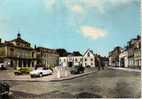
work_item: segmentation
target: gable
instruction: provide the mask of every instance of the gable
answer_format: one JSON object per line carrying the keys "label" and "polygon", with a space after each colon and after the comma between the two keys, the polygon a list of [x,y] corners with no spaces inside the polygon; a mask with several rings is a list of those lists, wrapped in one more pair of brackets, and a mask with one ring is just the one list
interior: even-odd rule
{"label": "gable", "polygon": [[83,57],[94,57],[94,55],[92,51],[91,50],[87,50],[84,55]]}
{"label": "gable", "polygon": [[20,38],[16,38],[18,39],[15,39],[7,42],[13,44],[14,46],[23,47],[30,47],[30,43],[27,42]]}

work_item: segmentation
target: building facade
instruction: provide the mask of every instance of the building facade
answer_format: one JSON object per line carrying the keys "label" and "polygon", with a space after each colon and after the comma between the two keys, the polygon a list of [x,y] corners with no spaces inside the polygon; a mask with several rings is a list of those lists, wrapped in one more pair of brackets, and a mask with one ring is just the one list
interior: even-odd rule
{"label": "building facade", "polygon": [[87,66],[91,67],[95,67],[95,57],[92,50],[88,49],[84,54],[82,57],[82,55],[78,55],[70,54],[64,57],[60,57],[59,60],[59,64],[62,66],[66,67],[67,66],[71,67],[75,65],[82,65],[83,67],[87,67]]}
{"label": "building facade", "polygon": [[71,67],[75,65],[82,65],[82,56],[80,55],[76,55],[70,54],[65,57],[60,57],[59,60],[59,65],[64,67],[68,66]]}
{"label": "building facade", "polygon": [[20,33],[18,33],[17,36],[17,38],[9,41],[2,42],[0,38],[0,63],[4,63],[6,66],[15,68],[28,67],[34,67],[38,65],[49,66],[47,65],[52,65],[57,66],[59,61],[59,56],[56,51],[55,49],[51,49],[42,47],[32,48],[30,43],[22,39]]}
{"label": "building facade", "polygon": [[101,66],[105,66],[104,67],[109,65],[109,61],[108,57],[101,57],[100,55],[100,58]]}
{"label": "building facade", "polygon": [[110,53],[109,51],[109,66],[111,66],[118,67],[119,65],[119,57],[120,53],[124,50],[120,47],[119,46],[115,47]]}
{"label": "building facade", "polygon": [[59,66],[63,66],[64,67],[68,66],[68,61],[67,57],[59,57]]}
{"label": "building facade", "polygon": [[92,50],[89,49],[84,53],[83,58],[83,66],[85,67],[89,67],[87,66],[91,67],[95,67],[95,56]]}
{"label": "building facade", "polygon": [[38,47],[36,48],[35,48],[37,56],[37,63],[38,65],[42,65],[48,67],[50,65],[52,65],[57,66],[58,64],[59,59],[59,55],[57,53],[55,49],[51,49],[42,47]]}
{"label": "building facade", "polygon": [[34,49],[32,48],[30,43],[22,39],[20,33],[18,33],[17,36],[17,38],[10,41],[5,41],[3,44],[1,41],[0,46],[0,52],[1,62],[5,63],[6,66],[9,66],[14,68],[27,67],[34,67],[32,66],[36,65],[36,53]]}
{"label": "building facade", "polygon": [[128,67],[128,51],[126,49],[122,51],[119,56],[119,66],[122,67]]}
{"label": "building facade", "polygon": [[138,38],[131,39],[128,43],[127,49],[128,51],[128,66],[132,68],[141,68],[141,37],[139,36],[136,37]]}

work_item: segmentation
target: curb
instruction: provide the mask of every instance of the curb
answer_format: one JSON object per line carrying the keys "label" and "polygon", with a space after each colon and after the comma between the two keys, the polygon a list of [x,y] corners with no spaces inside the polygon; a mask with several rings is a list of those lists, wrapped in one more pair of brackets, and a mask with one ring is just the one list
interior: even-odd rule
{"label": "curb", "polygon": [[141,73],[141,70],[132,69],[126,68],[113,67],[106,67],[110,69],[121,70],[131,72],[136,72]]}
{"label": "curb", "polygon": [[1,81],[17,81],[30,82],[55,82],[69,80],[74,79],[80,77],[88,75],[97,71],[93,71],[91,72],[90,72],[82,74],[75,75],[71,77],[66,78],[62,78],[58,79],[57,77],[57,79],[49,80],[14,80],[16,79],[10,80],[0,80]]}
{"label": "curb", "polygon": [[84,74],[76,75],[72,77],[64,78],[54,80],[50,80],[47,82],[55,82],[68,80],[75,79],[76,78],[85,76],[95,72],[97,71],[91,71],[93,72],[89,72]]}

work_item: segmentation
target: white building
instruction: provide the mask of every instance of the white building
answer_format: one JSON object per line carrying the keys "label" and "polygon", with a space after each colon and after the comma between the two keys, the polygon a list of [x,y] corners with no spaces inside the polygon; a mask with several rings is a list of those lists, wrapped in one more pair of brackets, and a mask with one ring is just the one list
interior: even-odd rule
{"label": "white building", "polygon": [[128,52],[129,51],[126,50],[122,51],[122,53],[120,53],[119,58],[119,66],[122,67],[128,67]]}
{"label": "white building", "polygon": [[112,57],[109,57],[109,66],[112,66]]}
{"label": "white building", "polygon": [[78,65],[82,64],[82,60],[83,60],[82,56],[74,56],[73,58],[74,62],[74,65]]}
{"label": "white building", "polygon": [[71,67],[75,65],[81,65],[85,67],[87,66],[91,67],[95,67],[95,57],[92,50],[88,49],[84,54],[83,56],[81,55],[75,55],[71,54],[65,57],[60,57],[59,60],[59,65],[66,67],[67,66]]}
{"label": "white building", "polygon": [[83,65],[84,67],[88,66],[91,67],[95,67],[95,57],[92,50],[89,49],[84,53],[83,58]]}
{"label": "white building", "polygon": [[64,67],[68,66],[71,67],[75,65],[79,65],[82,64],[82,56],[75,56],[71,54],[65,57],[60,57],[59,60],[59,65],[63,66]]}
{"label": "white building", "polygon": [[59,65],[65,67],[68,65],[67,57],[59,57]]}

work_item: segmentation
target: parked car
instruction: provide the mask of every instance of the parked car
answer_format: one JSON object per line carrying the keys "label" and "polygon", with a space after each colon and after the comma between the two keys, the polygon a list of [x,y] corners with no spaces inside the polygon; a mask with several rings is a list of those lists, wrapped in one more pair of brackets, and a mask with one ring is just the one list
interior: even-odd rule
{"label": "parked car", "polygon": [[85,66],[88,68],[91,68],[91,66],[89,65]]}
{"label": "parked car", "polygon": [[77,74],[84,73],[84,69],[85,69],[83,66],[77,65],[72,67],[70,72],[72,73],[70,74]]}
{"label": "parked car", "polygon": [[0,97],[2,97],[9,94],[9,90],[10,88],[9,84],[8,84],[5,82],[0,82]]}
{"label": "parked car", "polygon": [[32,72],[32,69],[28,67],[22,67],[24,68],[20,68],[15,71],[14,74],[17,75],[29,74],[30,72],[31,70]]}
{"label": "parked car", "polygon": [[30,76],[33,77],[41,77],[47,75],[51,75],[53,73],[52,70],[51,70],[47,68],[37,68],[37,69],[30,72]]}
{"label": "parked car", "polygon": [[0,63],[0,70],[6,70],[6,65],[4,63]]}

